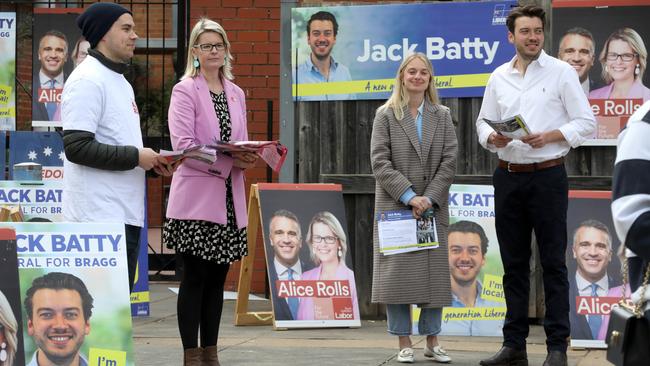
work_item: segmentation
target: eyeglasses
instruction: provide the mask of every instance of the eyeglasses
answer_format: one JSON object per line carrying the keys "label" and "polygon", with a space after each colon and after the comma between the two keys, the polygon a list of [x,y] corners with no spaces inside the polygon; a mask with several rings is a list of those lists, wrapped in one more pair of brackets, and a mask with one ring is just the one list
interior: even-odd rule
{"label": "eyeglasses", "polygon": [[205,43],[206,44],[202,44],[193,46],[195,48],[199,48],[201,51],[206,52],[211,52],[214,47],[217,51],[221,51],[225,50],[226,46],[226,45],[222,43],[213,44]]}
{"label": "eyeglasses", "polygon": [[320,243],[324,241],[327,244],[334,244],[338,238],[334,236],[321,236],[315,235],[312,237],[312,241],[315,243]]}
{"label": "eyeglasses", "polygon": [[638,55],[639,54],[633,53],[628,53],[620,54],[612,52],[606,54],[606,59],[609,61],[615,61],[620,57],[622,61],[627,62],[633,61]]}

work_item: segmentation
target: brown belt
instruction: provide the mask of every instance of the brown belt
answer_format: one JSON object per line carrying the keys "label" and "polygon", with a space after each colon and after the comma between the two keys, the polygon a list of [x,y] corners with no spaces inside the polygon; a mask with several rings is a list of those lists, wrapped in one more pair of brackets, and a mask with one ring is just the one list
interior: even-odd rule
{"label": "brown belt", "polygon": [[511,163],[503,160],[499,160],[499,168],[505,169],[511,172],[521,173],[522,172],[533,172],[553,167],[560,165],[564,163],[564,157],[559,158],[536,163],[526,164],[521,164]]}

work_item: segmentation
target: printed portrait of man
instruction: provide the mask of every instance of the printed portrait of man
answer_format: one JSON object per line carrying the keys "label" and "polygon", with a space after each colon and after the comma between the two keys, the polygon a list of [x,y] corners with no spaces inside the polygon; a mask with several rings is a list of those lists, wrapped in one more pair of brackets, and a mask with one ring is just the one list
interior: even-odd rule
{"label": "printed portrait of man", "polygon": [[[332,52],[336,42],[339,29],[339,25],[335,17],[332,13],[325,11],[319,11],[311,16],[307,23],[307,42],[310,48],[311,52],[304,62],[299,65],[297,71],[294,75],[294,83],[298,84],[311,83],[321,83],[347,81],[351,80],[351,76],[348,68],[334,59]],[[345,94],[336,94],[338,95],[315,96],[306,96],[298,97],[298,100],[303,101],[320,100],[325,99],[338,100],[349,99],[351,95]]]}
{"label": "printed portrait of man", "polygon": [[574,232],[572,248],[573,257],[576,261],[576,274],[569,274],[571,309],[570,313],[571,335],[572,339],[597,339],[602,324],[603,316],[598,314],[590,315],[578,314],[576,310],[576,297],[581,296],[601,297],[606,296],[616,285],[607,271],[613,256],[611,237],[609,229],[606,225],[596,219],[592,219],[581,222]]}
{"label": "printed portrait of man", "polygon": [[274,212],[269,223],[269,231],[268,236],[273,255],[269,260],[268,271],[271,287],[275,320],[295,320],[297,315],[299,300],[298,298],[282,298],[277,296],[276,280],[302,280],[302,273],[314,267],[311,264],[300,260],[300,253],[303,243],[303,239],[299,220],[293,212],[282,209]]}
{"label": "printed portrait of man", "polygon": [[584,91],[588,95],[592,88],[592,82],[589,77],[589,73],[594,64],[595,58],[595,48],[593,35],[586,29],[579,27],[575,27],[566,31],[560,41],[558,53],[558,58],[570,64],[577,72]]}
{"label": "printed portrait of man", "polygon": [[92,313],[93,299],[82,280],[73,275],[59,272],[52,272],[34,279],[31,286],[26,292],[24,303],[27,319],[27,332],[32,338],[37,347],[28,366],[48,366],[53,365],[88,366],[87,358],[82,355],[80,351],[86,336],[91,332],[90,319]]}
{"label": "printed portrait of man", "polygon": [[[452,307],[457,308],[493,307],[504,308],[506,304],[481,297],[483,286],[479,278],[480,271],[486,263],[486,255],[488,248],[488,239],[483,228],[477,223],[470,221],[459,221],[449,226],[448,233],[448,244],[449,266],[451,278],[452,298]],[[453,320],[442,323],[442,332],[447,335],[492,336],[500,336],[503,325],[503,319],[479,319],[477,320]]]}
{"label": "printed portrait of man", "polygon": [[52,121],[56,120],[55,115],[59,118],[60,112],[57,113],[60,101],[59,99],[67,76],[64,72],[64,67],[68,59],[68,42],[65,34],[57,30],[49,30],[39,39],[38,54],[38,58],[40,66],[38,74],[34,76],[33,85],[32,116],[32,120],[41,121]]}

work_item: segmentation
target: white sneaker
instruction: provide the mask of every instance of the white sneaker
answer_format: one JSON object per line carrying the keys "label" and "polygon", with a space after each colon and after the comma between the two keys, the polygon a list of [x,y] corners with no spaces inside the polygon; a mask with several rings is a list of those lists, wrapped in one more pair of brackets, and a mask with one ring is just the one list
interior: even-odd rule
{"label": "white sneaker", "polygon": [[433,358],[434,361],[441,363],[449,363],[453,360],[449,357],[447,353],[442,347],[438,345],[433,347],[433,349],[427,348],[429,347],[425,345],[424,352],[424,356],[429,358]]}
{"label": "white sneaker", "polygon": [[397,356],[397,361],[401,363],[413,363],[414,361],[414,352],[412,348],[405,348],[400,350]]}

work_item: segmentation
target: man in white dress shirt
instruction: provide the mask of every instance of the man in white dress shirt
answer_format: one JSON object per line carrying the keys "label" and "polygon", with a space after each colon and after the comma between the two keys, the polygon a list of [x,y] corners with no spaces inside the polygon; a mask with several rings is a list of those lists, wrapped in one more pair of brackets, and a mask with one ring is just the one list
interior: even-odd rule
{"label": "man in white dress shirt", "polygon": [[[490,76],[477,122],[478,139],[483,147],[498,154],[499,162],[493,176],[495,198],[496,230],[505,273],[503,279],[507,310],[503,331],[503,346],[493,357],[480,361],[483,366],[512,365],[527,365],[526,340],[529,332],[528,313],[530,282],[531,233],[534,228],[543,271],[546,309],[544,324],[548,354],[543,366],[562,366],[567,364],[567,340],[570,334],[569,315],[569,287],[565,258],[567,239],[568,182],[563,160],[570,148],[579,146],[595,129],[595,120],[575,70],[569,64],[547,55],[543,50],[545,13],[541,7],[530,5],[513,9],[507,19],[508,39],[515,46],[516,54],[513,59],[497,68]],[[532,132],[519,140],[513,140],[495,132],[483,119],[500,120],[521,115]]]}

